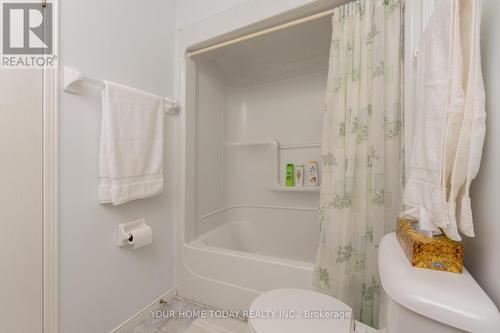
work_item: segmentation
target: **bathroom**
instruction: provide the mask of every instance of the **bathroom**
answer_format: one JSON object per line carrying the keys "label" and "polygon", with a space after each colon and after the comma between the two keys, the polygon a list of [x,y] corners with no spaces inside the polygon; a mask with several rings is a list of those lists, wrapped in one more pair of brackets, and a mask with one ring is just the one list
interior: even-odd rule
{"label": "bathroom", "polygon": [[[321,189],[304,178],[304,186],[286,186],[286,164],[303,165],[305,178],[309,161],[318,161],[320,185],[324,185],[321,147],[332,33],[332,15],[321,15],[348,2],[335,0],[151,0],[142,4],[131,0],[56,1],[58,69],[41,74],[34,71],[0,69],[0,104],[4,136],[0,139],[5,162],[2,167],[2,221],[6,221],[2,239],[6,250],[2,256],[0,311],[1,332],[161,332],[241,332],[248,325],[244,318],[205,318],[214,327],[192,327],[195,318],[170,319],[168,310],[184,306],[190,311],[247,310],[260,293],[285,288],[312,290],[316,256],[320,235],[319,203]],[[76,93],[65,92],[65,66],[76,69],[88,78],[111,81],[173,99],[177,105],[175,111],[164,115],[163,175],[165,186],[162,194],[117,206],[99,204],[97,196],[101,131],[102,89],[85,81]],[[471,185],[475,238],[463,237],[464,265],[498,310],[500,299],[496,245],[500,240],[500,228],[495,219],[498,159],[495,149],[500,121],[493,111],[500,104],[497,81],[500,46],[498,40],[500,5],[496,0],[482,0],[481,54],[486,96],[487,128],[480,173]],[[439,1],[405,0],[404,11],[404,76],[405,142],[411,131],[415,55],[425,27]],[[117,246],[118,225],[143,219],[152,230],[152,243],[137,249]],[[240,42],[197,53],[206,48],[258,34]],[[385,221],[387,233],[395,229],[396,220]],[[427,284],[439,283],[441,276],[453,273],[433,272],[439,277]],[[15,217],[33,223],[7,223]],[[2,112],[16,106],[27,112]],[[28,213],[26,201],[37,208]],[[352,332],[365,332],[361,324]],[[412,286],[407,286],[407,294],[412,295]],[[384,329],[376,321],[373,328]]]}

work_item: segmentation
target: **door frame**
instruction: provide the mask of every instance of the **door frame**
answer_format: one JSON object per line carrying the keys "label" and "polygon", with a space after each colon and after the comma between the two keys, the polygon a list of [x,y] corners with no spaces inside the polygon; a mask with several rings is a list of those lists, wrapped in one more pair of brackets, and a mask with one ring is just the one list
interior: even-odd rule
{"label": "door frame", "polygon": [[[59,82],[60,72],[57,65],[53,68],[43,68],[42,73],[42,190],[42,303],[42,333],[59,333]],[[55,38],[54,45],[56,57],[59,54],[59,42],[60,37],[59,24],[59,1],[53,0],[54,10],[53,16],[55,20]]]}
{"label": "door frame", "polygon": [[59,333],[59,328],[59,112],[58,103],[59,93],[58,89],[59,73],[58,69],[44,69],[42,79],[42,175],[42,307],[43,333]]}

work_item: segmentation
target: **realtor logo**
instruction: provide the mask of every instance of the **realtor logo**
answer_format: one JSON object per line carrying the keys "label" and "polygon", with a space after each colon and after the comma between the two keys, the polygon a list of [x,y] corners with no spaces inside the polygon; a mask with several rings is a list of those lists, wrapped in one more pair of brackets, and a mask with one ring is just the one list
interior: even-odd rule
{"label": "realtor logo", "polygon": [[53,53],[56,49],[55,40],[55,5],[53,2],[29,1],[3,0],[1,4],[2,31],[1,34],[2,40],[1,51],[2,53],[1,68],[40,68],[55,67],[57,56]]}

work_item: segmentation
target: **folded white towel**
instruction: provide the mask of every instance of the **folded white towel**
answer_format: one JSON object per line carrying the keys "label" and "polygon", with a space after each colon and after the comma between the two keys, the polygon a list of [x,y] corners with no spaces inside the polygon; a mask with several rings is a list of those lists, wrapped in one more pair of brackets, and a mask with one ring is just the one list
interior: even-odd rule
{"label": "folded white towel", "polygon": [[102,123],[100,149],[100,182],[98,194],[99,203],[110,203],[117,205],[137,199],[150,197],[163,192],[163,146],[164,130],[163,125],[164,99],[158,96],[111,82],[105,81],[103,100]]}

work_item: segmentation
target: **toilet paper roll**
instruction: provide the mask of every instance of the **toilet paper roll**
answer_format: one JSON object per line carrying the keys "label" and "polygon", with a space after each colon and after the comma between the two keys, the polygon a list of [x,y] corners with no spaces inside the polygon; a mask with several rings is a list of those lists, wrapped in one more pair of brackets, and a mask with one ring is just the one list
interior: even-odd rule
{"label": "toilet paper roll", "polygon": [[149,226],[145,225],[137,229],[131,230],[130,234],[133,238],[127,242],[134,247],[132,249],[136,249],[152,243],[152,230]]}

